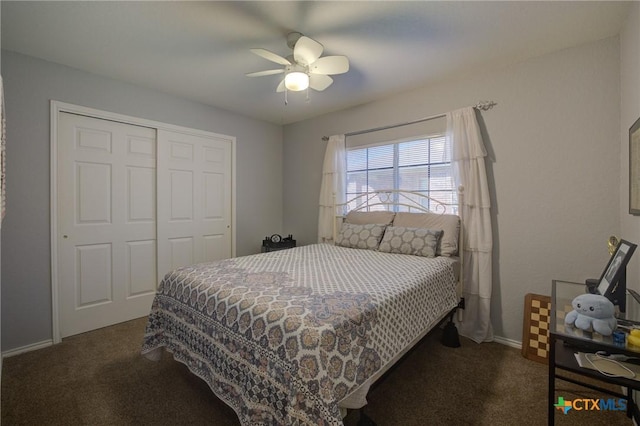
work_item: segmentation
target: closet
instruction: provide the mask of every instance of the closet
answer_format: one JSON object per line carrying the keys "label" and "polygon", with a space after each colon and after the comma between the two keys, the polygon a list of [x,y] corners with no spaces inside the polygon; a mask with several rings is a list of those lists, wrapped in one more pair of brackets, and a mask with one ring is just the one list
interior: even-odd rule
{"label": "closet", "polygon": [[169,271],[181,266],[233,256],[233,161],[235,138],[146,121],[115,116],[122,119],[71,112],[56,103],[55,130],[52,147],[52,266],[54,325],[54,340],[147,315],[160,279]]}

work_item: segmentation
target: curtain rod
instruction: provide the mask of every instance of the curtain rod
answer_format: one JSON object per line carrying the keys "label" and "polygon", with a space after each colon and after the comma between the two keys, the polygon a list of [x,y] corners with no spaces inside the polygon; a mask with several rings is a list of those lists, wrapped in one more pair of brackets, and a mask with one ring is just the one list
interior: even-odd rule
{"label": "curtain rod", "polygon": [[[446,112],[441,114],[439,114],[407,122],[394,124],[375,128],[345,133],[345,137],[359,135],[394,128],[418,123],[444,117],[446,116]],[[498,104],[493,101],[482,101],[478,103],[472,108],[484,111],[490,110],[494,106]],[[328,141],[329,137],[324,135],[322,138],[323,141]]]}

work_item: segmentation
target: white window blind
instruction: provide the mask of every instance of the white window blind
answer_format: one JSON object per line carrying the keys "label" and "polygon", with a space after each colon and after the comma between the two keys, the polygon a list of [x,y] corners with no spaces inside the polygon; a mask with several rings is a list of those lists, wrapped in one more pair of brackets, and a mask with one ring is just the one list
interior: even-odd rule
{"label": "white window blind", "polygon": [[[457,193],[454,187],[451,165],[450,152],[446,138],[442,135],[436,135],[382,145],[352,148],[347,151],[347,188],[346,199],[350,200],[364,193],[390,189],[397,190],[414,191],[447,205],[447,213],[457,213]],[[416,195],[415,201],[420,203],[426,208],[435,211],[437,203],[432,203],[427,199],[423,200]],[[400,207],[400,211],[407,209]]]}

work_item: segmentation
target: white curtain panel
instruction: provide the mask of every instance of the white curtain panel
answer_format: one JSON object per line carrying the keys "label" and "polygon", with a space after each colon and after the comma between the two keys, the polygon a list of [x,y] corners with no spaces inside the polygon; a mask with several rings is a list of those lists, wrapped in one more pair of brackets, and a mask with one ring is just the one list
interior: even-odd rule
{"label": "white curtain panel", "polygon": [[333,229],[337,213],[334,207],[334,203],[343,203],[344,201],[346,186],[346,158],[345,135],[334,135],[329,138],[326,149],[323,167],[319,203],[318,240],[319,243],[333,243]]}
{"label": "white curtain panel", "polygon": [[486,152],[474,110],[472,106],[446,113],[447,123],[447,136],[451,141],[453,171],[456,187],[463,186],[464,190],[462,213],[464,224],[464,284],[463,295],[465,299],[465,307],[463,321],[458,324],[461,334],[479,343],[493,340],[493,331],[490,319],[490,311],[492,287],[492,232],[490,210],[491,205],[485,166]]}

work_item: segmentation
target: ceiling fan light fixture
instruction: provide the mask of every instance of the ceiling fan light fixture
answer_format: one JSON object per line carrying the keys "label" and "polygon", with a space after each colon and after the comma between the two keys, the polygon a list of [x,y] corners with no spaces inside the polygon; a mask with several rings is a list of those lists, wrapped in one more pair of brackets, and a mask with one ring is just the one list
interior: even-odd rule
{"label": "ceiling fan light fixture", "polygon": [[349,71],[349,59],[345,56],[328,56],[322,57],[324,47],[318,42],[297,32],[290,32],[287,37],[287,46],[293,50],[292,55],[283,57],[268,50],[260,48],[249,49],[253,53],[269,61],[285,66],[280,70],[276,69],[254,72],[245,74],[249,77],[265,76],[284,73],[284,77],[275,89],[277,93],[285,92],[285,104],[287,104],[286,94],[289,90],[297,92],[307,90],[307,99],[308,101],[309,90],[322,91],[329,87],[333,82],[332,75],[345,73]]}
{"label": "ceiling fan light fixture", "polygon": [[298,71],[293,71],[286,74],[285,79],[285,86],[287,90],[294,91],[303,91],[309,87],[309,77],[306,73]]}

